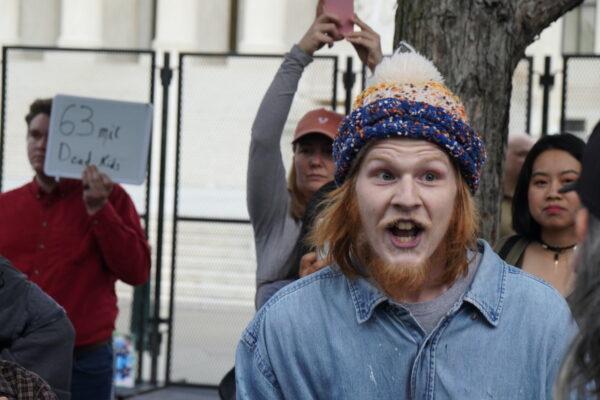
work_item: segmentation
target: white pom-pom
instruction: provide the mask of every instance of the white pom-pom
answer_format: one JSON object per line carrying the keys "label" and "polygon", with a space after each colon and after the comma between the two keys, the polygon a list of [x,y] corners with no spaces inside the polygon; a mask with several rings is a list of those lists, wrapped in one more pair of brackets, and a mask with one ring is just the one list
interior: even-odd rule
{"label": "white pom-pom", "polygon": [[377,84],[385,82],[393,82],[397,84],[402,84],[409,83],[418,84],[431,81],[443,83],[443,77],[432,62],[417,52],[408,44],[401,42],[396,51],[391,57],[385,57],[376,68],[374,74],[367,80],[367,86],[371,86]]}

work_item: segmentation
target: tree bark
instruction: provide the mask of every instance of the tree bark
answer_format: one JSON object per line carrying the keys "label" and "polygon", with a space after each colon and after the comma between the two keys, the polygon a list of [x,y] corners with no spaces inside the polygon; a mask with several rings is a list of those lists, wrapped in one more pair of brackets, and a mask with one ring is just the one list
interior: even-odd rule
{"label": "tree bark", "polygon": [[488,157],[482,176],[477,198],[481,219],[480,236],[493,243],[497,238],[500,209],[502,168],[507,137],[508,122],[513,73],[526,48],[545,27],[568,11],[580,4],[583,0],[399,0],[396,13],[395,47],[402,40],[408,42],[418,51],[432,60],[445,78],[449,88],[462,99],[472,125],[485,140]]}

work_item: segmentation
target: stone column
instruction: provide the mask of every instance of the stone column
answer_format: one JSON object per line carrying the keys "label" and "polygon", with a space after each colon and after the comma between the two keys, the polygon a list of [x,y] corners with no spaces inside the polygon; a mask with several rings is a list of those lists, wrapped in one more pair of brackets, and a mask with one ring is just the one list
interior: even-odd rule
{"label": "stone column", "polygon": [[240,0],[239,24],[240,28],[239,43],[239,51],[246,53],[281,53],[288,50],[284,42],[285,31],[284,30],[286,1],[281,0]]}
{"label": "stone column", "polygon": [[156,37],[154,41],[154,47],[158,50],[184,50],[193,51],[198,49],[197,27],[199,16],[199,6],[200,2],[196,0],[159,0],[157,10],[157,28]]}
{"label": "stone column", "polygon": [[19,0],[2,0],[3,8],[2,12],[0,14],[0,45],[13,45],[18,44],[19,36],[19,28],[18,23],[20,19],[19,16]]}
{"label": "stone column", "polygon": [[58,40],[59,46],[72,47],[98,47],[102,45],[102,26],[103,20],[101,0],[62,0],[61,27],[60,35]]}
{"label": "stone column", "polygon": [[596,0],[595,9],[596,13],[595,18],[595,41],[594,45],[595,51],[596,54],[600,54],[600,0]]}

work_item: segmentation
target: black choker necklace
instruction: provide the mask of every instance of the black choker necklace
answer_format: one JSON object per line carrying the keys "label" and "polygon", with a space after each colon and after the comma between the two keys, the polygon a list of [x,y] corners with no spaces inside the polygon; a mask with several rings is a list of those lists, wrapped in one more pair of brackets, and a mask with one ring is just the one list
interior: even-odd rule
{"label": "black choker necklace", "polygon": [[560,254],[564,251],[571,249],[575,249],[577,245],[577,243],[567,246],[562,247],[556,246],[552,246],[547,244],[541,240],[538,240],[543,249],[551,251],[554,252],[554,267],[556,268],[558,264]]}

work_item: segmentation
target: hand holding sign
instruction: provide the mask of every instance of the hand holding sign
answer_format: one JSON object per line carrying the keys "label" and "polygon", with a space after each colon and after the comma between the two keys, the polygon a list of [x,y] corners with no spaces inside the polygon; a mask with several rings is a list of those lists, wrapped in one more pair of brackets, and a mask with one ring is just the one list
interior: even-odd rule
{"label": "hand holding sign", "polygon": [[113,187],[113,182],[107,175],[99,171],[96,166],[93,165],[86,167],[82,175],[83,193],[83,199],[88,215],[93,215],[103,207],[107,202]]}
{"label": "hand holding sign", "polygon": [[97,99],[62,95],[56,95],[53,102],[48,141],[44,167],[44,172],[49,176],[79,178],[88,166],[94,165],[112,181],[126,183],[141,184],[145,178],[152,118],[152,106],[148,104]]}

